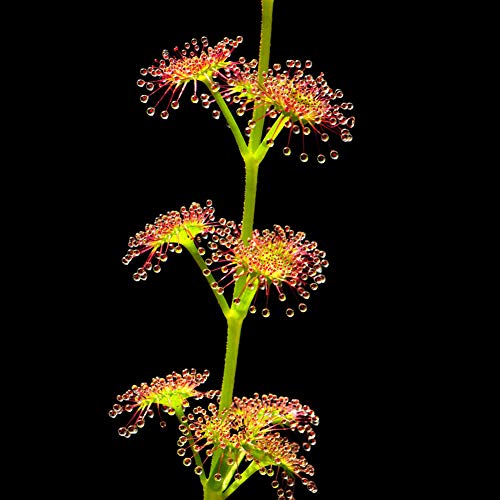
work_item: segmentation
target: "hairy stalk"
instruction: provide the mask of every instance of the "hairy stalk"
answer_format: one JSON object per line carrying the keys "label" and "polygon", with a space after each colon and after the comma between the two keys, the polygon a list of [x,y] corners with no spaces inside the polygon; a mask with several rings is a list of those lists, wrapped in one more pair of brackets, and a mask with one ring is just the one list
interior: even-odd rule
{"label": "hairy stalk", "polygon": [[233,392],[237,362],[241,329],[244,317],[238,313],[237,314],[233,308],[227,320],[228,326],[226,352],[220,402],[219,407],[220,411],[229,408],[232,402],[233,396]]}
{"label": "hairy stalk", "polygon": [[225,498],[225,494],[220,491],[215,491],[210,488],[209,488],[207,484],[204,488],[204,495],[203,499],[206,500],[224,500]]}
{"label": "hairy stalk", "polygon": [[239,453],[234,463],[230,468],[226,474],[225,478],[222,485],[222,491],[225,491],[228,486],[231,482],[234,476],[238,469],[241,465],[241,463],[245,457],[245,451],[239,451]]}
{"label": "hairy stalk", "polygon": [[[249,144],[248,148],[251,154],[245,158],[245,174],[246,172],[242,232],[241,237],[244,242],[251,236],[254,221],[258,170],[260,164],[264,156],[257,157],[254,154],[261,144],[264,122],[265,106],[255,106],[252,119],[256,124],[250,133]],[[258,79],[261,84],[263,79],[262,74],[267,71],[269,65],[272,27],[273,0],[262,0],[262,16],[260,36],[258,71]]]}
{"label": "hairy stalk", "polygon": [[279,134],[284,127],[288,119],[287,117],[281,114],[272,126],[264,138],[262,142],[256,150],[254,154],[256,161],[260,164],[269,150],[270,144],[268,141],[273,141],[275,137]]}
{"label": "hairy stalk", "polygon": [[[253,119],[256,123],[250,134],[248,146],[247,146],[235,121],[224,100],[219,93],[212,93],[229,125],[245,163],[245,188],[243,210],[241,239],[246,242],[251,235],[253,230],[257,190],[258,170],[268,148],[259,150],[259,155],[254,155],[261,143],[265,116],[265,109],[259,106],[254,108]],[[226,315],[227,323],[227,339],[225,360],[219,407],[219,413],[230,407],[232,403],[242,323],[247,314],[250,302],[242,303],[238,305],[232,302],[230,310]],[[215,481],[214,476],[220,466],[224,451],[219,449],[212,456],[209,478],[204,487],[204,500],[221,500],[227,497],[241,484],[257,470],[252,464],[245,470],[240,481],[232,483],[224,494],[223,489],[228,483],[226,477],[223,483]],[[260,35],[259,58],[258,69],[261,81],[263,71],[267,71],[269,65],[273,4],[273,0],[262,0],[262,18]],[[239,280],[235,283],[234,292],[234,297],[238,296],[245,285],[244,280]],[[232,476],[235,469],[229,469],[228,473]],[[277,128],[273,129],[272,134],[276,132]]]}
{"label": "hairy stalk", "polygon": [[[271,40],[272,24],[273,6],[274,0],[261,0],[262,12],[258,66],[258,80],[261,84],[263,80],[263,73],[267,72],[269,65]],[[257,123],[250,134],[249,143],[249,148],[252,152],[256,150],[261,141],[264,122],[264,118],[265,110],[263,106],[258,106],[254,108],[252,119]]]}
{"label": "hairy stalk", "polygon": [[252,475],[259,470],[259,467],[254,460],[247,468],[242,474],[240,481],[235,481],[225,490],[224,494],[224,498],[228,497]]}
{"label": "hairy stalk", "polygon": [[[242,322],[247,313],[249,304],[243,310],[232,302],[230,313],[226,315],[228,324],[228,336],[223,379],[221,391],[220,410],[229,407],[232,401],[238,351]],[[254,155],[247,151],[243,156],[245,163],[245,188],[241,239],[245,242],[252,235],[254,221],[257,190],[258,170],[260,162],[256,160]],[[266,70],[269,64],[272,17],[273,0],[262,0],[262,17],[259,54],[259,71]],[[254,136],[260,141],[262,130],[256,131],[257,126],[251,131],[250,142]],[[243,280],[238,280],[235,285],[235,297],[244,285]],[[225,117],[224,108],[228,108],[223,99],[219,96],[222,101],[220,105]],[[233,132],[238,142],[237,133]]]}
{"label": "hairy stalk", "polygon": [[244,138],[237,124],[233,115],[230,110],[225,101],[222,97],[219,92],[214,92],[209,85],[210,92],[214,98],[227,122],[229,127],[232,132],[236,142],[241,155],[244,159],[246,157],[248,152],[248,148]]}
{"label": "hairy stalk", "polygon": [[[186,240],[184,243],[185,248],[187,249],[201,270],[202,272],[207,269],[209,269],[202,257],[201,257],[195,244],[190,240]],[[225,298],[222,294],[217,293],[217,292],[212,286],[213,283],[215,283],[215,279],[213,278],[212,274],[208,274],[206,278],[223,313],[226,317],[229,313],[229,307]]]}
{"label": "hairy stalk", "polygon": [[[244,315],[240,314],[233,308],[227,318],[228,329],[227,334],[226,354],[225,358],[223,378],[219,408],[219,413],[231,406],[233,395],[240,337]],[[210,477],[208,485],[217,490],[221,490],[222,484],[214,481],[213,476],[219,466],[222,458],[223,450],[219,449],[213,455],[211,463]]]}
{"label": "hairy stalk", "polygon": [[255,214],[255,209],[257,189],[259,162],[258,163],[252,155],[245,162],[245,188],[242,227],[241,238],[245,243],[252,234]]}

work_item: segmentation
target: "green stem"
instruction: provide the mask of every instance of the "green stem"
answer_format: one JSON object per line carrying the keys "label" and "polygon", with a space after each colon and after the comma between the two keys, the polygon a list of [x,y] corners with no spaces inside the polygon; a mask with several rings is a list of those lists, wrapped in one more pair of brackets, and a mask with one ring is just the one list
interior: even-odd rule
{"label": "green stem", "polygon": [[230,407],[232,402],[238,354],[241,329],[244,317],[233,308],[227,318],[228,329],[227,334],[227,339],[225,360],[223,377],[219,407],[219,412]]}
{"label": "green stem", "polygon": [[[254,155],[261,143],[266,111],[264,106],[254,107],[252,119],[257,123],[250,133],[249,141],[247,145],[235,120],[226,103],[220,94],[211,90],[212,95],[219,106],[234,136],[245,164],[245,186],[241,238],[245,244],[252,234],[254,222],[257,190],[258,170],[267,150],[261,148],[258,155]],[[231,406],[232,402],[242,324],[250,304],[242,301],[241,305],[233,302],[229,311],[223,310],[228,324],[226,351],[222,384],[219,405],[219,415]],[[222,484],[214,479],[215,472],[220,467],[224,451],[219,448],[214,454],[211,461],[211,468],[208,481],[204,485],[204,500],[223,500],[233,492],[249,477],[258,469],[254,462],[245,470],[240,481],[234,482],[229,486],[225,493],[222,492]],[[262,17],[260,39],[258,72],[259,83],[263,81],[262,75],[269,67],[273,5],[274,0],[262,0]],[[236,282],[233,296],[237,297],[245,284],[245,280],[241,279]],[[271,133],[281,130],[279,124],[275,124]],[[228,472],[232,478],[235,469],[231,468]],[[224,486],[228,485],[226,479]]]}
{"label": "green stem", "polygon": [[220,491],[215,491],[210,488],[207,483],[204,488],[204,495],[203,499],[206,500],[223,500],[225,499],[225,495]]}
{"label": "green stem", "polygon": [[244,202],[241,238],[245,243],[252,234],[255,214],[255,206],[256,202],[257,186],[259,163],[252,155],[245,160],[245,185]]}
{"label": "green stem", "polygon": [[[274,0],[262,0],[262,15],[260,37],[258,73],[258,80],[261,84],[263,80],[263,73],[267,72],[269,65],[270,56],[271,36],[272,26],[273,6]],[[264,106],[255,106],[252,119],[256,124],[250,133],[249,144],[249,148],[252,152],[256,150],[261,141],[264,124],[264,115],[266,111]]]}
{"label": "green stem", "polygon": [[234,475],[238,469],[241,465],[241,463],[245,456],[245,451],[239,451],[234,463],[231,467],[226,473],[225,475],[225,479],[223,481],[222,487],[222,491],[225,491],[229,484],[232,480]]}
{"label": "green stem", "polygon": [[220,94],[219,92],[214,92],[211,88],[209,83],[208,86],[210,91],[218,105],[230,128],[236,141],[239,151],[243,158],[247,157],[248,152],[248,148],[244,138],[236,121],[227,104]]}
{"label": "green stem", "polygon": [[[246,172],[242,227],[241,234],[241,238],[245,245],[247,244],[248,240],[252,235],[255,213],[256,197],[257,191],[258,171],[260,162],[252,155],[245,159],[245,174]],[[241,279],[235,283],[233,294],[233,299],[240,296],[247,280]],[[248,303],[244,313],[245,316],[250,304]],[[242,311],[241,306],[237,310]],[[232,308],[235,309],[234,302]]]}
{"label": "green stem", "polygon": [[276,120],[264,138],[262,142],[255,151],[254,156],[257,162],[261,163],[269,149],[268,140],[274,140],[284,127],[289,118],[285,117],[282,113]]}
{"label": "green stem", "polygon": [[[209,269],[202,257],[201,257],[197,248],[193,241],[190,240],[183,242],[184,246],[189,252],[202,271]],[[211,273],[206,276],[207,280],[223,313],[226,317],[229,313],[229,307],[226,300],[224,296],[218,293],[212,286],[216,281]]]}
{"label": "green stem", "polygon": [[[227,318],[227,326],[228,324],[226,351],[223,376],[219,406],[219,414],[231,406],[233,398],[233,393],[237,363],[241,328],[245,315],[238,312],[236,308],[232,308]],[[223,451],[222,449],[217,449],[212,458],[208,484],[218,491],[222,488],[221,483],[216,483],[213,477],[221,463]]]}
{"label": "green stem", "polygon": [[259,467],[254,460],[242,474],[240,480],[236,481],[236,480],[225,490],[224,494],[224,498],[227,498],[229,496],[239,487],[252,475],[259,470]]}

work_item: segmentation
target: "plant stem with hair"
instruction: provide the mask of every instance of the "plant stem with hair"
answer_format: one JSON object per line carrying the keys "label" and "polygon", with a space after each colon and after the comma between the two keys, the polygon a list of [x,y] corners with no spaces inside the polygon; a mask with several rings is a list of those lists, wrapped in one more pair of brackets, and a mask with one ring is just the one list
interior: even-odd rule
{"label": "plant stem with hair", "polygon": [[[241,144],[241,134],[235,128],[235,123],[227,109],[225,102],[219,96],[215,96],[226,117],[244,160],[245,172],[245,186],[241,238],[245,243],[252,234],[255,215],[258,175],[259,167],[267,151],[262,154],[261,142],[264,122],[264,110],[260,107],[255,107],[253,115],[256,125],[251,131],[247,148]],[[227,341],[223,376],[220,399],[219,412],[229,408],[232,403],[241,331],[243,322],[247,314],[250,302],[245,300],[238,304],[233,301],[229,311],[225,314],[227,321]],[[258,68],[261,75],[269,66],[273,4],[274,0],[262,0],[262,20],[261,24]],[[209,480],[204,487],[204,500],[217,500],[226,498],[221,491],[222,485],[212,478],[224,453],[218,449],[212,458]],[[239,297],[244,286],[243,279],[235,283],[233,298]],[[257,150],[261,154],[256,155]]]}

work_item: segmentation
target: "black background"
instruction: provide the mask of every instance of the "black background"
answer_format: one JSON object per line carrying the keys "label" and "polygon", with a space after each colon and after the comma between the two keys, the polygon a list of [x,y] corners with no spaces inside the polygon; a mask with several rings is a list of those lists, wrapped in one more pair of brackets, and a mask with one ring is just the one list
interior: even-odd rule
{"label": "black background", "polygon": [[[117,395],[133,385],[183,368],[210,369],[206,389],[220,387],[225,347],[225,322],[201,273],[186,253],[169,257],[161,273],[137,284],[132,278],[135,261],[128,268],[121,263],[129,238],[159,214],[211,198],[218,217],[241,219],[244,182],[243,164],[228,128],[186,95],[167,121],[147,116],[136,83],[140,69],[161,56],[161,51],[207,35],[211,46],[224,37],[244,37],[234,56],[257,57],[260,17],[259,1],[240,4],[224,1],[215,3],[156,3],[82,13],[79,23],[64,25],[60,41],[68,40],[64,63],[64,111],[60,117],[62,169],[54,180],[65,186],[54,200],[55,231],[68,236],[68,249],[57,254],[65,271],[58,273],[57,340],[51,367],[66,388],[62,413],[48,438],[62,442],[64,470],[74,488],[118,498],[142,496],[201,498],[201,488],[194,473],[184,467],[176,453],[177,430],[172,418],[167,431],[160,429],[157,417],[129,440],[117,436],[120,421],[106,416]],[[354,103],[355,124],[352,143],[337,143],[340,159],[320,165],[282,156],[280,138],[260,168],[255,227],[266,228],[276,223],[304,231],[328,254],[327,282],[310,298],[308,312],[288,320],[276,306],[269,319],[251,315],[244,323],[234,395],[273,393],[296,398],[312,407],[320,417],[317,446],[308,454],[319,490],[315,496],[298,484],[296,498],[355,498],[368,493],[389,494],[416,489],[411,480],[401,487],[400,478],[405,475],[405,450],[410,436],[400,430],[409,410],[406,398],[411,384],[400,370],[415,361],[411,343],[398,335],[398,319],[405,302],[398,292],[399,269],[387,269],[387,262],[397,263],[400,241],[389,247],[387,218],[396,197],[405,197],[400,185],[396,194],[386,181],[395,174],[390,148],[393,119],[385,79],[385,34],[365,10],[361,16],[355,5],[339,3],[331,13],[322,1],[307,5],[276,0],[270,62],[284,63],[287,59],[313,60],[312,74],[324,72],[330,87],[343,89],[346,100]],[[256,475],[235,493],[234,498],[275,498],[269,480]]]}

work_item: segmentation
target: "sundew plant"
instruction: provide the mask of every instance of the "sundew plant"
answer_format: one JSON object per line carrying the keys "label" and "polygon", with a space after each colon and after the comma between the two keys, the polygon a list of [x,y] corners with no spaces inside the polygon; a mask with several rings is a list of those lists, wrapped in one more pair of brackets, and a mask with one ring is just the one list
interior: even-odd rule
{"label": "sundew plant", "polygon": [[271,64],[270,57],[273,0],[262,0],[258,59],[248,60],[237,55],[237,49],[244,41],[241,36],[227,37],[212,46],[206,37],[194,38],[164,53],[138,74],[140,100],[151,119],[167,120],[187,100],[200,105],[217,120],[225,120],[241,156],[245,179],[241,221],[229,220],[216,213],[213,201],[193,202],[164,213],[128,239],[128,250],[121,261],[132,266],[133,281],[142,282],[175,259],[176,254],[187,250],[215,296],[214,309],[218,306],[227,323],[227,341],[221,387],[205,389],[209,370],[187,369],[135,385],[118,395],[108,414],[121,422],[117,430],[120,436],[134,439],[150,418],[158,418],[161,427],[178,428],[177,453],[185,467],[191,467],[200,484],[200,494],[206,500],[221,500],[234,495],[255,472],[267,476],[279,499],[296,499],[304,492],[315,493],[314,466],[308,462],[307,453],[316,442],[315,428],[320,420],[312,408],[289,395],[259,394],[237,396],[233,394],[243,322],[257,313],[265,317],[282,314],[284,322],[305,311],[316,290],[326,282],[327,256],[318,242],[309,240],[303,228],[276,225],[266,228],[254,228],[254,219],[259,169],[268,154],[284,154],[304,163],[326,164],[339,158],[338,145],[352,140],[351,130],[355,120],[351,113],[353,105],[344,99],[342,91],[331,86],[322,72],[313,71],[312,62],[293,59]]}

